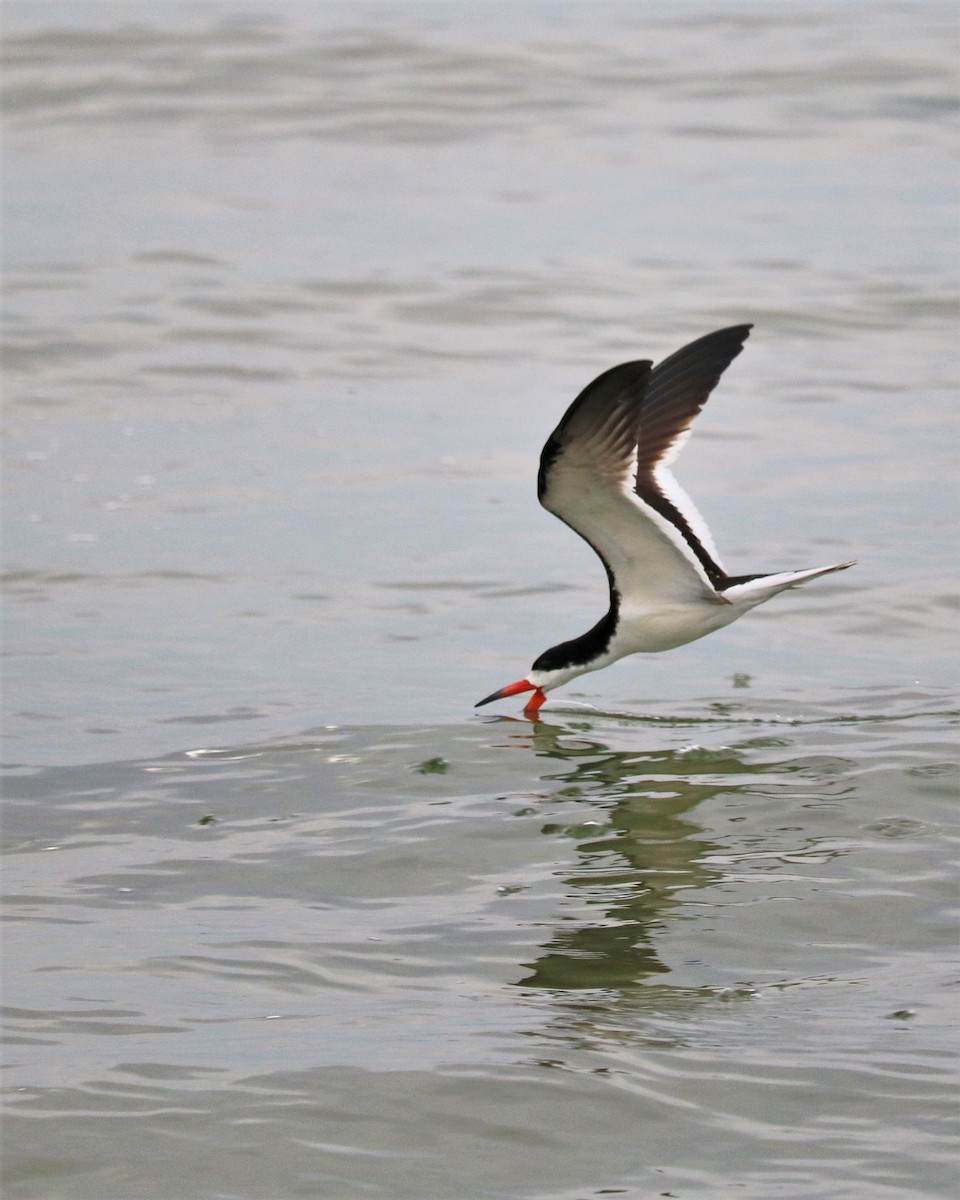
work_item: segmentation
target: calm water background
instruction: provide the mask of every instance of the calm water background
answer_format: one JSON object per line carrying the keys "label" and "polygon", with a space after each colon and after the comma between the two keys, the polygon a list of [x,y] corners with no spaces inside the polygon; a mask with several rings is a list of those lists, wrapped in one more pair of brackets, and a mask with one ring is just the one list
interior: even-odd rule
{"label": "calm water background", "polygon": [[[955,837],[956,220],[954,4],[465,2],[8,3],[6,172],[6,955],[5,1196],[10,1200],[215,1200],[661,1197],[941,1198],[957,1188]],[[579,387],[617,360],[665,354],[711,327],[748,320],[756,332],[703,416],[679,467],[734,571],[786,568],[858,557],[856,570],[788,596],[710,640],[584,678],[557,695],[540,724],[472,713],[472,703],[604,611],[603,575],[587,549],[537,507],[532,482],[541,441]]]}

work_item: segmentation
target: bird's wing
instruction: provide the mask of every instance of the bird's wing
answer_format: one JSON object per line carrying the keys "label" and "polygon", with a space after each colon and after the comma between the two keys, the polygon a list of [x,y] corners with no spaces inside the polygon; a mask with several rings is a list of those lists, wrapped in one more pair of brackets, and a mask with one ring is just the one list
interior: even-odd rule
{"label": "bird's wing", "polygon": [[539,502],[587,541],[604,562],[618,590],[649,599],[654,604],[715,595],[726,578],[705,524],[667,468],[688,435],[689,428],[724,370],[741,349],[751,327],[738,326],[711,334],[686,346],[652,369],[648,361],[625,363],[602,374],[576,398],[545,445],[540,459]]}
{"label": "bird's wing", "polygon": [[635,487],[639,498],[673,523],[698,559],[714,587],[720,587],[727,578],[708,527],[693,503],[676,481],[668,468],[690,435],[690,427],[725,370],[740,353],[752,326],[740,325],[716,331],[685,346],[659,364],[652,372],[641,404],[636,482]]}

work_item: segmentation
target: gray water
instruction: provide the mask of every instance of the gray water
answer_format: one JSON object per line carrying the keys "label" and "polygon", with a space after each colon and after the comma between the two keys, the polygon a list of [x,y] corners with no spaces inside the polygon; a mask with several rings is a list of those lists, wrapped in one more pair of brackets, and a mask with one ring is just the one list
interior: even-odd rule
{"label": "gray water", "polygon": [[[671,3],[110,3],[7,0],[5,164],[5,1016],[4,1196],[10,1200],[354,1200],[584,1200],[596,1196],[886,1199],[954,1196],[957,1174],[956,699],[956,8],[934,3]],[[574,681],[530,724],[515,700],[474,714],[472,704],[603,613],[604,577],[588,549],[535,504],[539,446],[572,396],[599,371],[625,358],[661,357],[708,329],[744,320],[756,330],[697,424],[678,469],[735,572],[858,560],[856,569],[788,595],[710,639]]]}

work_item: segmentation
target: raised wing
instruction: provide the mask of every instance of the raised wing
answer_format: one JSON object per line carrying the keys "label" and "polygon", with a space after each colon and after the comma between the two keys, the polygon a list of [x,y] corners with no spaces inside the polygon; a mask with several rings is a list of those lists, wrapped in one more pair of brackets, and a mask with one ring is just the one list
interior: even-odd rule
{"label": "raised wing", "polygon": [[689,427],[728,364],[739,354],[751,326],[742,325],[712,333],[679,350],[653,369],[647,360],[621,364],[598,377],[576,398],[543,448],[539,477],[540,503],[584,538],[601,557],[611,577],[611,588],[655,604],[715,593],[728,582],[705,524],[667,468],[688,435]]}
{"label": "raised wing", "polygon": [[652,371],[642,403],[638,441],[638,458],[635,488],[638,496],[676,527],[700,562],[713,586],[720,589],[728,580],[707,525],[690,499],[668,469],[690,434],[690,427],[725,370],[740,353],[752,326],[740,325],[716,331],[685,346],[663,361]]}

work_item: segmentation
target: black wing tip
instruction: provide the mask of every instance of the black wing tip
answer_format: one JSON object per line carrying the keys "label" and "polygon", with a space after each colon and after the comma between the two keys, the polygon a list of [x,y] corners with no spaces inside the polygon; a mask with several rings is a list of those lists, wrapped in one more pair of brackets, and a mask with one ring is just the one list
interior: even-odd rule
{"label": "black wing tip", "polygon": [[658,363],[651,376],[647,392],[648,412],[655,397],[657,402],[673,394],[677,386],[694,383],[699,379],[704,386],[697,406],[698,412],[726,369],[740,354],[753,327],[749,322],[715,330],[688,343]]}
{"label": "black wing tip", "polygon": [[721,328],[704,335],[683,347],[677,353],[712,345],[736,345],[742,348],[754,327],[752,323],[743,323]]}
{"label": "black wing tip", "polygon": [[754,327],[753,323],[745,323],[728,327],[717,332],[728,336],[733,340],[737,341],[742,348]]}
{"label": "black wing tip", "polygon": [[682,347],[677,353],[682,353],[691,349],[713,345],[737,345],[741,346],[745,343],[754,327],[752,323],[743,323],[717,329],[698,338]]}
{"label": "black wing tip", "polygon": [[705,335],[708,336],[715,336],[730,335],[740,337],[746,339],[755,325],[751,322],[746,322],[730,326],[723,327],[715,331],[713,335]]}

